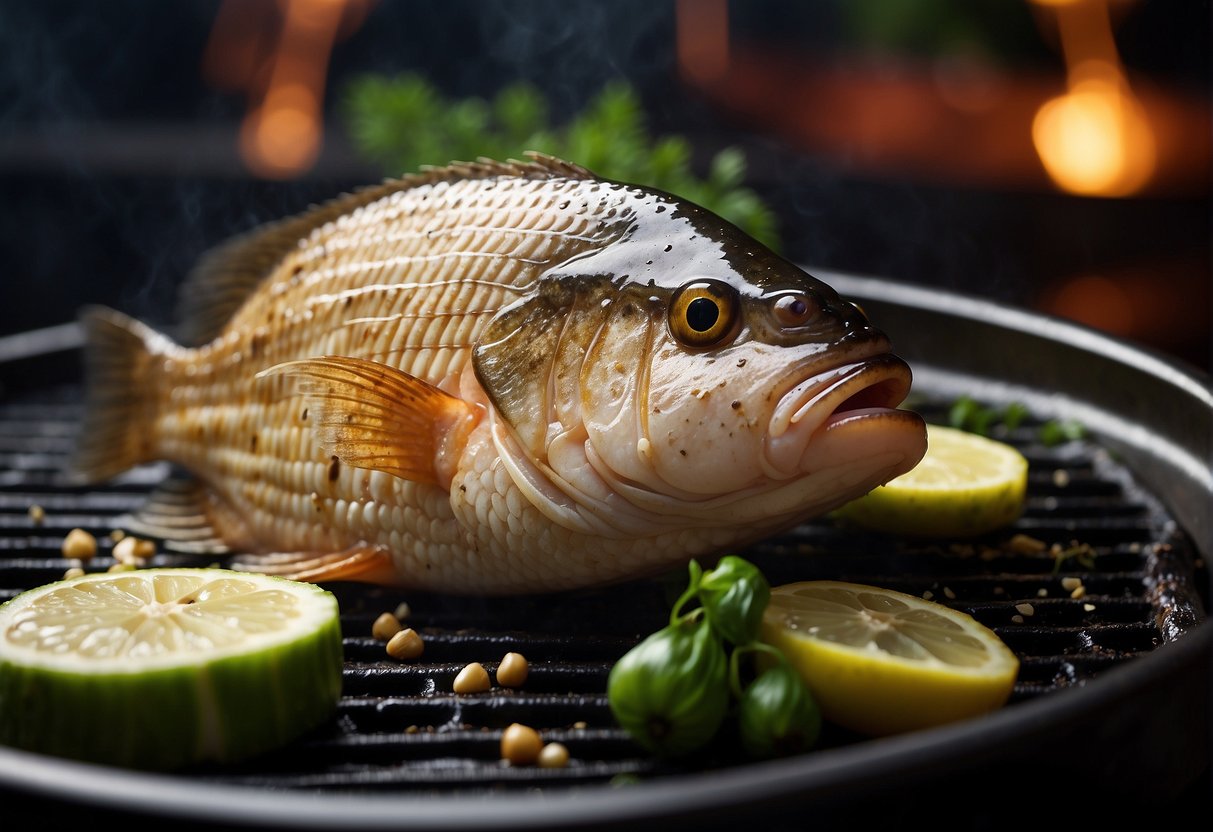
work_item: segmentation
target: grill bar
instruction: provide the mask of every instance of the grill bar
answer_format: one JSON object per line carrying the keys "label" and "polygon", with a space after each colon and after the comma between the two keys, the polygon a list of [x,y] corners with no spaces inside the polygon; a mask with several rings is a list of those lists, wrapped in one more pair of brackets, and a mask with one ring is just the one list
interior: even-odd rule
{"label": "grill bar", "polygon": [[[189,776],[208,782],[278,789],[422,793],[476,793],[561,788],[686,772],[691,764],[658,762],[641,753],[613,723],[604,691],[610,667],[635,641],[661,626],[685,576],[681,573],[604,590],[508,599],[459,599],[354,585],[332,585],[341,605],[346,662],[342,700],[332,721],[288,748],[242,766],[194,771]],[[772,584],[823,578],[869,583],[923,596],[967,612],[996,631],[1021,658],[1021,671],[1009,707],[1086,683],[1151,653],[1206,616],[1192,545],[1170,516],[1112,457],[1092,441],[1071,441],[1056,447],[1041,446],[1031,424],[1000,437],[1022,448],[1030,462],[1028,510],[1008,533],[976,541],[902,542],[817,520],[741,553],[758,563]],[[66,531],[79,526],[98,536],[99,552],[88,568],[102,570],[112,564],[110,530],[170,473],[167,465],[146,465],[102,487],[69,486],[62,474],[81,413],[75,386],[31,392],[0,405],[0,601],[61,577],[68,564],[58,550]],[[516,720],[569,747],[573,759],[565,769],[510,768],[498,760],[500,731]],[[490,672],[509,651],[523,652],[532,666],[525,688],[463,697],[450,693],[453,678],[467,661],[481,661]],[[370,635],[372,620],[407,599],[427,648],[421,663],[396,663]],[[700,771],[736,764],[732,749],[720,748],[693,762]],[[204,565],[212,559],[161,551],[152,565]],[[821,743],[825,749],[863,741],[828,726]],[[943,421],[943,402],[919,407],[931,421]],[[1072,598],[1065,578],[1079,578],[1086,595]],[[31,506],[42,507],[41,521],[31,516]]]}

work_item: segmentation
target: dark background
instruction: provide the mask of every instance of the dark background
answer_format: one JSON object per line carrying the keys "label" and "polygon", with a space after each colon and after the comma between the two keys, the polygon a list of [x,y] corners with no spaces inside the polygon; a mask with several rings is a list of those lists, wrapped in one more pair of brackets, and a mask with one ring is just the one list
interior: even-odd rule
{"label": "dark background", "polygon": [[[383,0],[366,5],[366,17],[334,46],[326,79],[324,148],[316,165],[287,180],[252,175],[237,151],[236,136],[248,103],[242,94],[209,86],[200,67],[222,0],[3,0],[0,14],[0,346],[10,336],[71,321],[84,303],[103,302],[159,325],[172,323],[177,285],[202,252],[233,234],[380,178],[386,173],[355,152],[336,106],[347,83],[361,72],[421,71],[450,96],[488,95],[514,80],[531,80],[548,94],[558,115],[572,115],[610,79],[627,79],[641,93],[652,132],[685,134],[692,142],[701,171],[716,150],[729,144],[746,148],[750,185],[775,208],[785,255],[806,265],[884,277],[988,298],[1076,320],[1205,371],[1211,366],[1210,3],[1205,0],[1116,1],[1116,46],[1135,87],[1177,103],[1183,137],[1165,181],[1124,199],[1067,195],[1050,184],[1036,160],[1012,153],[981,155],[999,142],[1020,146],[1030,125],[1012,119],[967,135],[952,128],[989,121],[898,120],[890,87],[938,105],[940,68],[976,54],[1010,100],[1062,92],[1065,67],[1055,38],[1031,0],[747,0],[729,5],[730,36],[740,70],[748,56],[783,56],[789,71],[763,82],[740,74],[715,84],[691,83],[678,72],[674,0],[493,0]],[[880,130],[893,137],[918,136],[915,154],[882,153]],[[249,22],[273,23],[273,0],[244,0]],[[1207,809],[1209,788],[1202,783],[1184,806]],[[778,101],[800,109],[808,126],[798,131]],[[1041,783],[1042,794],[1066,795],[1065,784]],[[1082,818],[1082,797],[1071,795],[1070,814]],[[760,114],[756,102],[774,99],[775,107]]]}
{"label": "dark background", "polygon": [[[385,173],[354,152],[336,108],[347,82],[360,72],[421,71],[450,96],[489,95],[506,83],[525,78],[547,92],[558,115],[572,114],[610,79],[625,78],[640,92],[652,132],[682,134],[692,141],[700,167],[725,144],[747,149],[750,184],[776,208],[785,255],[805,264],[936,286],[1070,317],[1207,370],[1210,360],[1209,3],[1114,2],[1116,46],[1136,89],[1154,88],[1195,105],[1187,136],[1194,160],[1165,186],[1120,199],[1064,195],[1049,183],[1034,160],[976,169],[962,147],[945,144],[947,125],[889,123],[890,132],[919,130],[924,151],[909,161],[868,152],[847,125],[887,105],[862,96],[890,79],[929,80],[950,56],[975,54],[1010,87],[1063,90],[1065,64],[1040,8],[1027,0],[735,2],[728,8],[733,54],[787,55],[795,68],[775,81],[813,115],[816,133],[807,138],[747,110],[754,97],[737,85],[692,84],[680,76],[675,53],[675,4],[670,0],[475,2],[456,0],[369,3],[364,20],[333,47],[327,79],[325,146],[316,165],[288,181],[257,178],[244,166],[234,144],[246,97],[207,85],[201,59],[221,4],[218,0],[72,2],[7,0],[0,13],[0,335],[68,322],[82,303],[101,301],[161,324],[172,320],[176,285],[201,252],[233,233],[382,177]],[[801,83],[819,67],[853,67],[832,99],[814,99]],[[250,24],[273,21],[273,3],[244,0]],[[1083,278],[1086,292],[1064,291]]]}

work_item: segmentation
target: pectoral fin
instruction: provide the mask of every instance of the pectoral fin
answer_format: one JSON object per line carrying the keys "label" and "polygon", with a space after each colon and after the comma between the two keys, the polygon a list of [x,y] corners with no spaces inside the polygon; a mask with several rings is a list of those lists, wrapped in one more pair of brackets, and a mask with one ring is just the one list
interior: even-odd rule
{"label": "pectoral fin", "polygon": [[317,440],[326,451],[352,467],[380,470],[415,482],[448,486],[460,451],[479,416],[478,409],[430,384],[387,365],[363,359],[338,356],[327,356],[279,364],[258,374],[258,378],[281,375],[295,379],[297,392],[305,399]]}

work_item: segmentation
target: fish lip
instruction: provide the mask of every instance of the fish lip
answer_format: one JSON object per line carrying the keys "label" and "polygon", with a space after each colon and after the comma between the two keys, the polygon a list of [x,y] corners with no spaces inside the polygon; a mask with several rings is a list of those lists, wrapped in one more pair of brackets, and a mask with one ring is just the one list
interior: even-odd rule
{"label": "fish lip", "polygon": [[769,475],[785,478],[799,472],[801,458],[814,434],[833,425],[879,417],[897,408],[909,393],[913,375],[908,364],[894,354],[887,352],[859,360],[833,366],[795,384],[780,399],[770,419],[766,441],[765,460]]}
{"label": "fish lip", "polygon": [[869,392],[874,401],[867,406],[890,409],[897,407],[909,393],[911,382],[911,371],[907,363],[890,352],[856,361],[834,366],[796,384],[781,397],[770,419],[769,436],[779,438],[792,427],[815,413],[820,423],[836,415],[840,407],[860,393]]}

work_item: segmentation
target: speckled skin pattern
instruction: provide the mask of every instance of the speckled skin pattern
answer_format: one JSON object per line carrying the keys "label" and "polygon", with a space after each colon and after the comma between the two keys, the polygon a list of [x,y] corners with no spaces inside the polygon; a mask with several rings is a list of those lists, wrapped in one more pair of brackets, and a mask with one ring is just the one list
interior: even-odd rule
{"label": "speckled skin pattern", "polygon": [[[323,554],[372,548],[390,555],[384,567],[358,578],[441,592],[499,594],[547,591],[604,584],[659,571],[784,528],[871,488],[916,463],[925,447],[907,418],[870,417],[848,434],[866,436],[885,427],[888,435],[859,467],[837,464],[838,442],[824,443],[818,471],[807,471],[809,429],[784,462],[775,457],[767,437],[778,405],[797,385],[843,363],[888,353],[886,339],[829,289],[705,212],[660,193],[603,181],[561,162],[465,165],[391,183],[315,212],[316,221],[278,229],[264,277],[212,340],[190,349],[151,335],[140,457],[173,460],[196,474],[211,489],[211,519],[219,534],[238,552]],[[271,367],[323,355],[371,360],[427,382],[471,405],[471,427],[451,466],[426,483],[347,464],[316,440],[315,418],[287,375],[256,376]],[[734,286],[742,303],[736,338],[715,351],[685,350],[670,334],[665,318],[676,287],[705,274]],[[767,296],[790,287],[809,293],[820,311],[813,324],[791,335],[772,323]],[[880,371],[891,378],[880,405],[894,407],[909,388],[909,370],[890,358]]]}

